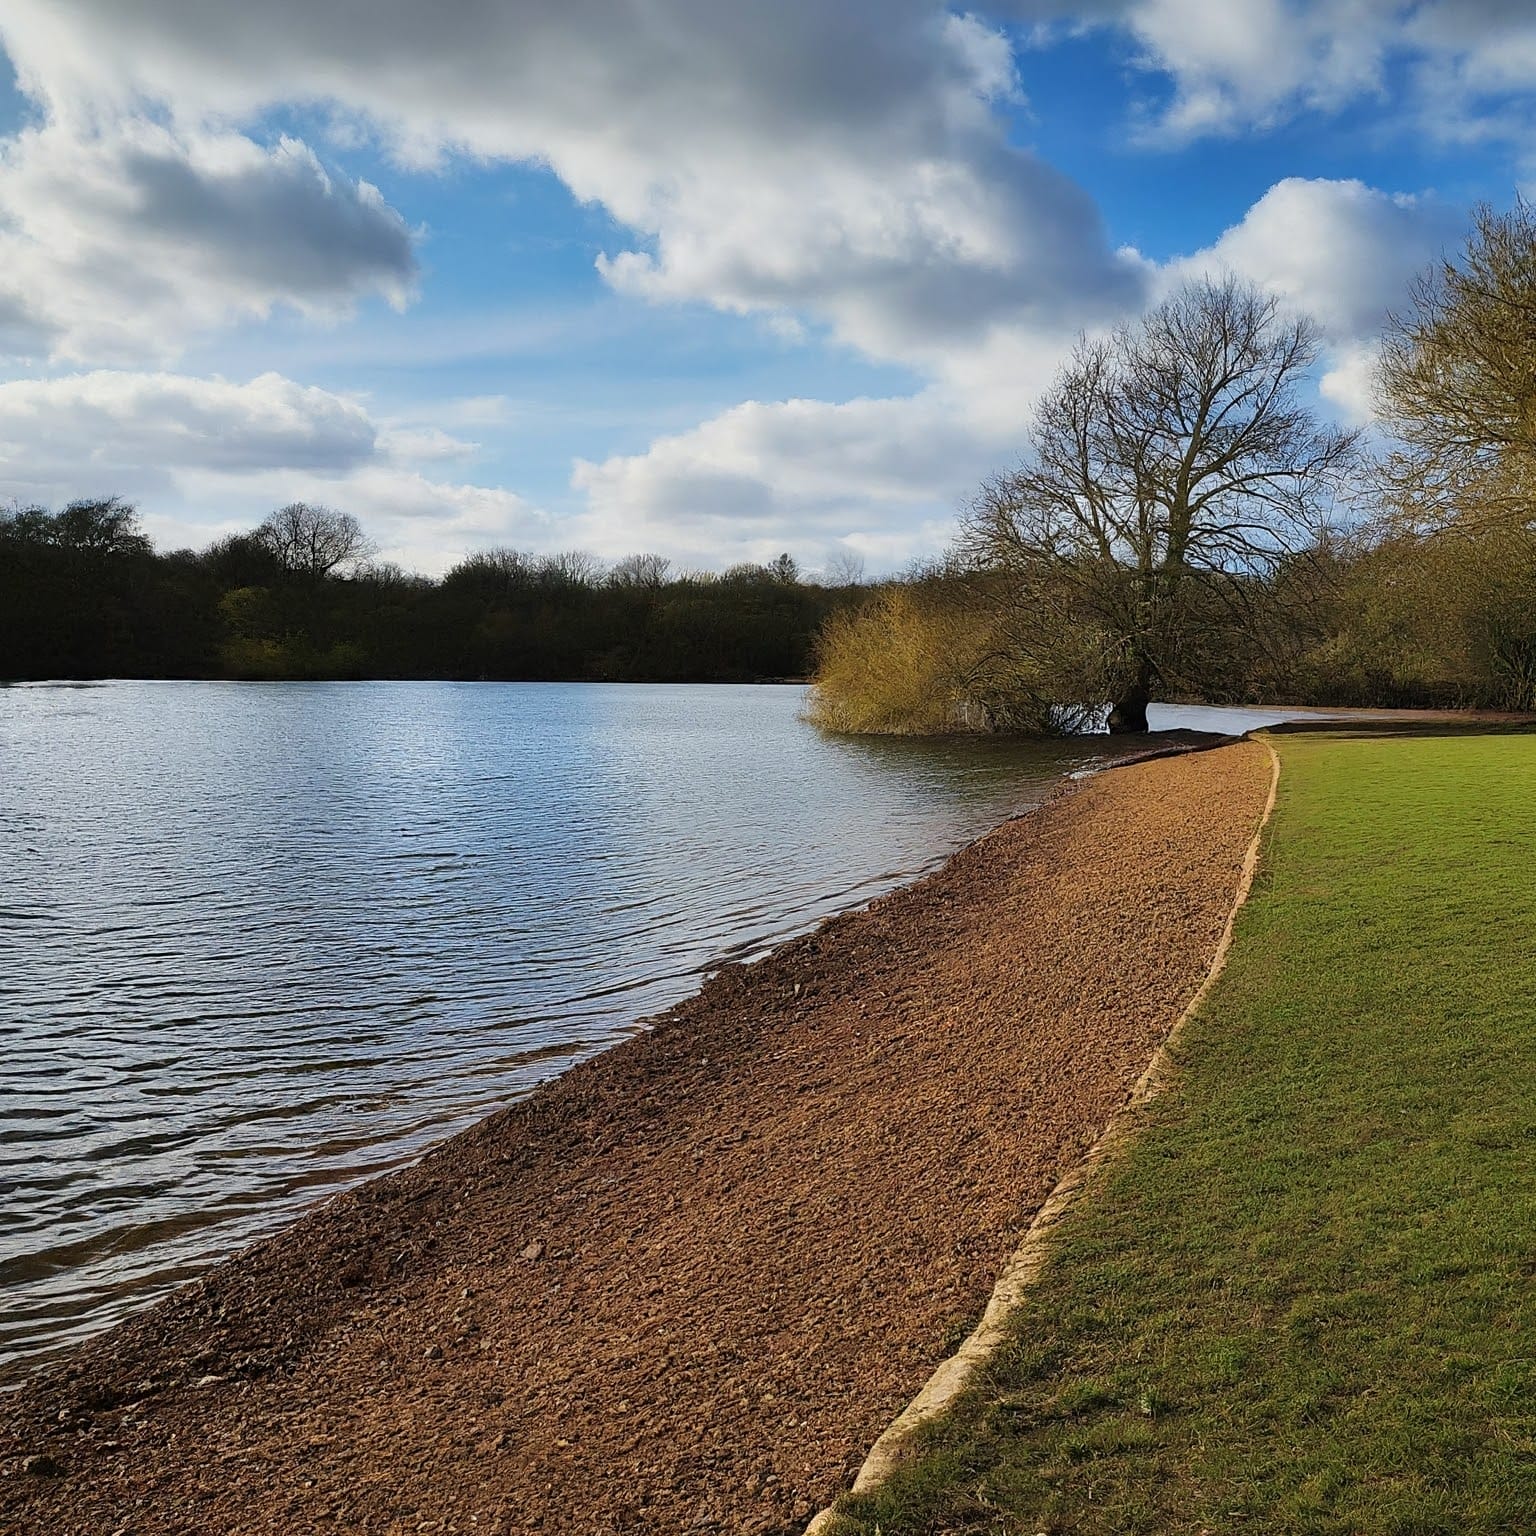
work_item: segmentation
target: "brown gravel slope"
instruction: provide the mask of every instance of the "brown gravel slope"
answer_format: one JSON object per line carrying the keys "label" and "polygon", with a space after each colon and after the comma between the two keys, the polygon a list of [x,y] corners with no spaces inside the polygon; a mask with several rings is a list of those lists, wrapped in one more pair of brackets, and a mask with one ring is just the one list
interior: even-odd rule
{"label": "brown gravel slope", "polygon": [[1005,1258],[1061,1172],[1094,1140],[1196,988],[1217,943],[1268,786],[1265,749],[1244,743],[1114,771],[972,845],[933,876],[793,942],[754,967],[730,967],[656,1025],[446,1143],[413,1168],[345,1193],[0,1402],[0,1531],[12,1536],[350,1532],[791,1532],[841,1488],[873,1440],[975,1319]]}

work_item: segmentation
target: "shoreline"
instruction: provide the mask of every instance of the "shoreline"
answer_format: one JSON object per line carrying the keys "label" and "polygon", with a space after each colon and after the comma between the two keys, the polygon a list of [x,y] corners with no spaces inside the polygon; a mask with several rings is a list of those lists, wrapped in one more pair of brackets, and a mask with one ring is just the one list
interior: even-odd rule
{"label": "shoreline", "polygon": [[[982,1380],[988,1367],[1009,1339],[1012,1320],[1049,1260],[1055,1228],[1087,1192],[1098,1170],[1135,1136],[1137,1117],[1168,1086],[1176,1069],[1173,1062],[1178,1040],[1225,970],[1240,913],[1250,895],[1279,791],[1282,767],[1280,756],[1266,741],[1271,773],[1267,797],[1241,867],[1230,911],[1205,978],[1155,1051],[1124,1104],[1114,1113],[1100,1137],[1064,1176],[1035,1214],[1018,1247],[1001,1272],[976,1329],[938,1369],[874,1442],[846,1492],[853,1497],[882,1491],[906,1461],[920,1455],[922,1430],[944,1417],[962,1397]],[[803,1536],[834,1536],[841,1517],[841,1495],[815,1514]]]}
{"label": "shoreline", "polygon": [[0,1525],[21,1532],[223,1530],[791,1530],[839,1490],[880,1431],[974,1319],[1033,1212],[1114,1113],[1206,971],[1268,783],[1266,749],[1245,742],[1101,772],[969,845],[933,874],[787,943],[750,967],[730,966],[644,1033],[595,1057],[391,1175],[357,1186],[22,1385],[0,1409]]}
{"label": "shoreline", "polygon": [[[1138,738],[1132,751],[1112,737],[1079,744],[962,743],[957,748],[826,746],[799,723],[785,694],[766,716],[809,743],[815,765],[831,756],[832,791],[859,795],[847,818],[808,808],[784,848],[767,804],[797,814],[793,787],[747,786],[753,802],[692,832],[715,892],[705,897],[657,849],[650,826],[535,837],[539,849],[499,860],[498,880],[545,885],[576,894],[584,918],[629,927],[607,904],[643,897],[650,926],[625,944],[583,942],[582,927],[557,904],[506,915],[543,947],[567,941],[584,962],[540,961],[548,977],[520,976],[523,936],[502,953],[502,929],[483,917],[404,941],[417,968],[435,969],[442,996],[423,1005],[438,1023],[475,1021],[454,1043],[459,1059],[412,1065],[412,1035],[394,1026],[391,1004],[416,1013],[414,991],[377,964],[402,941],[386,916],[375,917],[341,990],[309,984],[267,1006],[343,1009],[367,1025],[353,1059],[322,1018],[304,1025],[285,1052],[261,1047],[258,999],[189,965],[186,1007],[170,1033],[183,1042],[163,1066],[130,1079],[178,1109],[174,1132],[152,1120],[127,1120],[128,1157],[95,1164],[89,1144],[69,1135],[38,1143],[35,1175],[22,1166],[14,1212],[18,1229],[0,1310],[0,1394],[253,1243],[276,1233],[340,1190],[414,1162],[431,1146],[501,1108],[583,1055],[618,1041],[696,991],[721,964],[754,961],[828,918],[930,873],[966,843],[1057,794],[1061,778],[1175,744],[1210,744],[1216,737],[1179,731]],[[67,978],[47,955],[19,977],[36,1018],[51,1022],[59,986],[99,986],[136,962],[113,945],[101,953],[64,949]],[[255,1103],[242,1108],[238,1073],[253,1048],[281,1072],[337,1048],[344,1059],[339,1074],[262,1083]],[[109,1186],[103,1210],[85,1193],[98,1166],[130,1193],[134,1179],[179,1182],[148,1216]],[[122,994],[102,998],[97,1028],[119,1015],[159,1029],[153,1000],[130,978]],[[349,855],[313,894],[329,908],[366,890],[355,871],[394,872]],[[50,1023],[26,1033],[15,1080],[54,1068]],[[618,896],[601,860],[567,870],[559,846],[575,841],[594,854],[621,853]],[[96,1090],[87,1084],[52,1096],[89,1124],[99,1108]],[[184,968],[168,943],[144,982],[180,987]],[[244,1155],[242,1123],[248,1113],[276,1123],[258,1151]],[[260,906],[262,923],[288,922],[283,873]],[[468,1014],[453,998],[481,981],[481,966],[501,984]],[[103,1063],[114,1080],[133,1070],[134,1052],[108,1049]],[[408,883],[430,901],[440,901],[431,872]],[[207,1029],[187,1028],[202,1011],[233,1021]],[[116,857],[133,843],[109,833],[101,851]],[[872,795],[860,761],[872,754],[879,791]],[[497,891],[482,878],[484,911],[495,912]],[[507,1046],[493,1020],[518,1020]],[[926,788],[931,753],[942,805]],[[467,851],[474,838],[454,835],[445,846]],[[882,780],[898,779],[889,812]],[[339,1155],[318,1143],[332,1136],[344,1144]],[[430,814],[435,790],[416,807]],[[57,1194],[43,1170],[64,1183]]]}

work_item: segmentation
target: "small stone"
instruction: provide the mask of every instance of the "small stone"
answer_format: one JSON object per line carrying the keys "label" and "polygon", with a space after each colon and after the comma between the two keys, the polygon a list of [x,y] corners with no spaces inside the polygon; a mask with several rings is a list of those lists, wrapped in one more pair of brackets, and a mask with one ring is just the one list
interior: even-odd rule
{"label": "small stone", "polygon": [[520,1252],[520,1256],[524,1261],[534,1262],[542,1259],[546,1251],[546,1245],[542,1239],[536,1239],[527,1244]]}
{"label": "small stone", "polygon": [[428,1347],[424,1352],[424,1358],[431,1360],[440,1360],[443,1356],[443,1352],[440,1346],[434,1344]]}
{"label": "small stone", "polygon": [[22,1462],[22,1471],[27,1474],[42,1477],[56,1477],[62,1475],[62,1469],[52,1456],[45,1454],[35,1454],[25,1458]]}

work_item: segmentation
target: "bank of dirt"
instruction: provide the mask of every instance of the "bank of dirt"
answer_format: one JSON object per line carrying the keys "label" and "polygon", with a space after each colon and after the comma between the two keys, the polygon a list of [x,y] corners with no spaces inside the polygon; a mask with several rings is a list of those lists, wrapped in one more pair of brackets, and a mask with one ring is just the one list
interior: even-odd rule
{"label": "bank of dirt", "polygon": [[1095,1139],[1199,984],[1217,944],[1269,783],[1265,749],[1249,742],[1107,773],[966,849],[934,875],[787,945],[756,966],[728,968],[649,1031],[583,1064],[399,1173],[345,1193],[0,1402],[0,1532],[13,1536],[349,1532],[767,1533],[792,1531],[845,1485],[870,1444],[975,1321],[1001,1266],[1058,1177]]}

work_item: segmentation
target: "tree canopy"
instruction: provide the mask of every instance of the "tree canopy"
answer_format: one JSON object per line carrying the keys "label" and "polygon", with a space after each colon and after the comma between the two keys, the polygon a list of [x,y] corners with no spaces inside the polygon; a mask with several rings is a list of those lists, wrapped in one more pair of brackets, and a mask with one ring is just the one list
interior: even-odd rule
{"label": "tree canopy", "polygon": [[1021,464],[987,482],[965,521],[961,548],[976,566],[1012,578],[992,588],[1006,608],[1006,643],[1046,697],[1064,709],[1106,696],[1113,701],[1110,729],[1146,730],[1146,705],[1154,687],[1197,688],[1213,651],[1245,623],[1248,579],[1310,543],[1329,511],[1356,440],[1316,419],[1297,388],[1318,355],[1316,331],[1305,317],[1283,314],[1276,299],[1233,279],[1188,284],[1137,322],[1102,338],[1083,338],[1035,411]]}
{"label": "tree canopy", "polygon": [[295,501],[273,512],[259,526],[251,537],[270,552],[282,570],[292,575],[316,581],[344,569],[355,569],[376,551],[353,516],[324,507]]}
{"label": "tree canopy", "polygon": [[1461,253],[1440,260],[1414,282],[1407,307],[1389,319],[1378,374],[1378,407],[1398,446],[1385,462],[1387,501],[1415,527],[1532,520],[1536,478],[1536,214],[1523,199],[1505,213],[1480,205]]}

